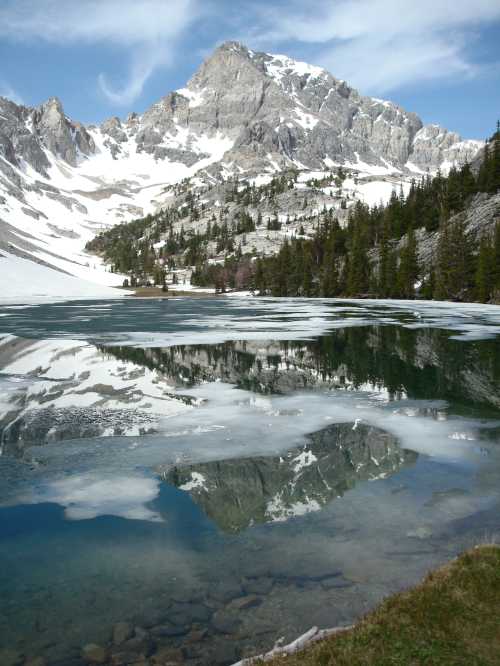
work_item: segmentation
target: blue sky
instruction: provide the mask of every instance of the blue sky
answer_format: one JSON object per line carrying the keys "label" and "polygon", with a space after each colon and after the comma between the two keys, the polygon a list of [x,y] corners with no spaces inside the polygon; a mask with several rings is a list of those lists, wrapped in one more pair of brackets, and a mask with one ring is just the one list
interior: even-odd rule
{"label": "blue sky", "polygon": [[492,133],[500,111],[500,0],[300,0],[85,0],[0,0],[0,94],[33,106],[54,95],[61,99],[68,115],[85,123],[98,122],[112,115],[124,116],[132,110],[140,112],[169,91],[183,86],[202,61],[219,42],[234,38],[257,50],[282,53],[320,65],[366,94],[390,99],[419,114],[425,122],[436,122],[469,138],[483,138]]}

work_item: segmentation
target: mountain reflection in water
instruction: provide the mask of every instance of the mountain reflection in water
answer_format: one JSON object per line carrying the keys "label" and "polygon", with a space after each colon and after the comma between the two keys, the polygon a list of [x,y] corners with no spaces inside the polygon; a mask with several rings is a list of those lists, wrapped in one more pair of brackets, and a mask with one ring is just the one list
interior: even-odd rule
{"label": "mountain reflection in water", "polygon": [[159,370],[178,386],[190,387],[204,381],[223,381],[254,392],[284,394],[303,389],[317,387],[373,390],[384,394],[390,401],[405,398],[446,400],[466,406],[470,402],[500,408],[500,338],[467,343],[451,339],[446,330],[429,328],[417,330],[395,326],[362,326],[335,330],[312,341],[233,341],[212,345],[178,345],[165,348],[144,348],[121,346],[100,347],[103,352],[146,368]]}
{"label": "mountain reflection in water", "polygon": [[165,481],[187,492],[220,529],[227,532],[237,532],[257,523],[284,521],[290,518],[319,510],[334,498],[339,497],[354,486],[357,481],[384,478],[397,471],[404,465],[413,464],[417,458],[416,453],[402,449],[394,436],[378,428],[357,422],[332,425],[308,436],[308,444],[292,449],[283,456],[265,456],[219,461],[157,469]]}

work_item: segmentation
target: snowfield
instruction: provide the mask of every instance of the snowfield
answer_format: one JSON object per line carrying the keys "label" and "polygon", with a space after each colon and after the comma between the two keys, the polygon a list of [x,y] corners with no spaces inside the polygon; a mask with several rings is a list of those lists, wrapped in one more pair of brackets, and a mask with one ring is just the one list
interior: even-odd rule
{"label": "snowfield", "polygon": [[0,303],[27,303],[48,302],[56,300],[114,298],[119,298],[131,293],[62,273],[29,260],[5,253],[0,253]]}

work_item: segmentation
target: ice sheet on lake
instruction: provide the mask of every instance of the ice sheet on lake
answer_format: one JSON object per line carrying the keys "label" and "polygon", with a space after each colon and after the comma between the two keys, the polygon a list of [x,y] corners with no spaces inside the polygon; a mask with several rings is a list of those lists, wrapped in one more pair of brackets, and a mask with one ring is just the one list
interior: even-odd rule
{"label": "ice sheet on lake", "polygon": [[[158,466],[203,462],[259,455],[281,455],[292,447],[306,444],[306,435],[324,428],[325,423],[343,423],[361,419],[363,423],[376,426],[396,436],[402,447],[450,464],[473,465],[485,463],[482,448],[470,435],[479,429],[481,422],[457,418],[441,421],[425,416],[410,416],[396,408],[385,407],[365,394],[354,395],[337,392],[295,394],[291,396],[258,396],[222,383],[211,383],[186,391],[200,403],[198,407],[164,420],[161,426],[161,434],[138,437],[114,437],[65,441],[64,446],[52,444],[31,451],[32,460],[43,464],[34,472],[28,471],[19,483],[0,492],[0,505],[18,503],[21,497],[24,502],[56,501],[67,507],[74,501],[77,509],[71,511],[71,517],[106,513],[112,509],[115,515],[133,514],[145,510],[125,503],[124,511],[112,505],[105,490],[106,484],[116,493],[118,505],[123,504],[124,478],[136,478],[136,469],[154,469]],[[106,477],[106,482],[92,481],[88,483],[94,500],[84,501],[83,479],[93,478]],[[307,464],[311,461],[305,451],[297,464]],[[139,488],[151,488],[150,483],[140,478]],[[191,483],[202,484],[203,478],[193,478]],[[468,432],[468,438],[457,437],[458,432]],[[77,497],[83,497],[80,505]]]}
{"label": "ice sheet on lake", "polygon": [[[386,326],[396,324],[412,329],[433,328],[447,329],[458,340],[493,338],[500,333],[500,306],[423,301],[364,300],[278,298],[258,298],[234,296],[230,298],[193,300],[187,299],[121,299],[91,303],[67,303],[44,307],[49,316],[46,324],[57,337],[73,337],[110,345],[124,345],[140,347],[166,347],[179,344],[211,344],[237,340],[292,340],[311,339],[334,329],[374,325]],[[31,310],[13,310],[0,306],[0,314],[11,314],[1,317],[1,329],[7,333],[30,335],[37,330]],[[100,319],[101,307],[109,305],[105,319]],[[52,316],[57,312],[60,316],[59,321]]]}
{"label": "ice sheet on lake", "polygon": [[[327,423],[364,421],[397,435],[403,447],[451,464],[475,464],[482,454],[476,435],[480,422],[457,418],[445,420],[419,415],[419,401],[390,404],[375,391],[332,391],[301,393],[285,396],[258,396],[220,381],[181,391],[198,405],[195,409],[176,399],[174,387],[163,384],[157,371],[107,355],[88,344],[89,337],[102,343],[141,347],[170,346],[177,344],[217,342],[232,340],[307,339],[334,328],[400,322],[401,327],[445,328],[463,337],[471,334],[490,337],[500,331],[500,306],[419,302],[233,298],[206,302],[175,301],[167,304],[147,301],[64,304],[38,307],[36,319],[31,309],[2,309],[10,315],[2,318],[2,346],[15,344],[10,334],[28,324],[36,331],[42,315],[51,314],[48,324],[57,340],[25,341],[15,353],[8,351],[4,372],[38,378],[40,382],[23,387],[29,403],[44,405],[48,399],[57,409],[77,405],[85,408],[104,403],[112,409],[130,403],[158,415],[158,435],[83,438],[58,445],[53,443],[31,454],[45,465],[34,473],[40,485],[47,486],[69,474],[77,478],[100,469],[116,487],[138,467],[150,469],[161,464],[215,460],[263,454],[278,455],[303,442],[306,435],[322,428]],[[26,493],[34,479],[28,470],[20,484],[0,489],[3,503]],[[97,333],[81,323],[87,314],[98,322]],[[138,324],[151,326],[149,331],[133,330]]]}

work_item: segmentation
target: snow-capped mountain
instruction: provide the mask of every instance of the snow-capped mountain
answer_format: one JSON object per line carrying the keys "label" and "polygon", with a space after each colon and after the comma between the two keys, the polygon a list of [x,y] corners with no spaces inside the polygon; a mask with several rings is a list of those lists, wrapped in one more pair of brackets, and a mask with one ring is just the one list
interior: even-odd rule
{"label": "snow-capped mountain", "polygon": [[235,42],[227,42],[215,50],[184,88],[170,93],[141,115],[132,113],[123,121],[113,117],[99,126],[85,126],[67,117],[59,100],[53,97],[37,108],[29,108],[0,97],[0,254],[10,262],[10,274],[23,271],[19,257],[40,263],[34,280],[44,282],[46,275],[44,265],[102,285],[121,285],[122,277],[106,271],[99,259],[84,252],[84,245],[104,228],[154,212],[166,202],[168,186],[190,177],[194,187],[232,176],[255,178],[292,167],[305,171],[320,171],[340,165],[355,169],[359,173],[391,182],[388,188],[377,188],[377,195],[388,197],[395,182],[408,180],[409,176],[446,168],[472,160],[484,144],[478,141],[464,141],[456,134],[434,125],[424,125],[417,116],[390,102],[364,96],[322,69],[281,56],[254,52]]}

